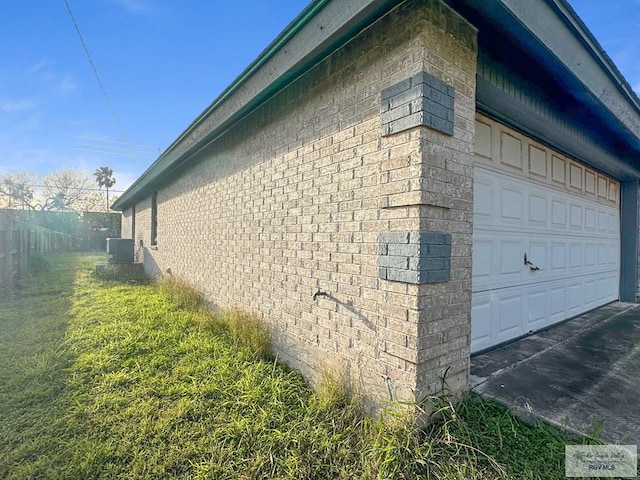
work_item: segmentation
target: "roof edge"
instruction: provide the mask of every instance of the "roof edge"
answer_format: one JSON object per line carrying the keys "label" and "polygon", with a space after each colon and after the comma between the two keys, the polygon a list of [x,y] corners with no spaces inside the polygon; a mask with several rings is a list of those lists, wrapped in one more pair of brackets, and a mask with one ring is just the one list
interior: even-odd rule
{"label": "roof edge", "polygon": [[115,210],[121,209],[126,202],[128,195],[131,195],[139,182],[149,174],[158,161],[164,157],[177,145],[208,115],[220,104],[226,100],[233,92],[237,90],[244,81],[269,60],[280,47],[314,17],[317,13],[329,0],[314,0],[294,19],[286,27],[258,56],[255,60],[250,63],[231,84],[224,89],[217,98],[194,119],[187,127],[165,150],[139,178],[112,204],[111,208]]}
{"label": "roof edge", "polygon": [[250,63],[230,85],[226,87],[216,99],[199,115],[191,123],[183,132],[166,150],[169,151],[194,129],[195,126],[214,110],[230,96],[252,75],[258,70],[293,36],[311,20],[330,0],[313,0],[293,21],[289,23],[281,33],[259,54],[257,58]]}
{"label": "roof edge", "polygon": [[598,111],[597,115],[623,143],[638,152],[640,144],[640,100],[612,60],[566,0],[485,0],[481,2],[474,0],[444,0],[467,16],[481,22],[485,28],[499,31],[521,50],[526,52],[542,67],[543,73],[553,79],[592,113]]}
{"label": "roof edge", "polygon": [[115,210],[122,210],[145,194],[145,190],[154,184],[170,169],[181,163],[193,152],[198,150],[266,99],[275,94],[337,48],[340,42],[352,36],[379,17],[381,13],[403,2],[396,0],[313,0],[269,45],[180,135],[155,161],[110,207]]}
{"label": "roof edge", "polygon": [[625,94],[630,102],[640,115],[640,98],[600,43],[567,0],[547,0],[553,5],[558,12],[562,14],[578,36],[582,39],[582,43],[594,54],[598,61]]}
{"label": "roof edge", "polygon": [[523,2],[516,0],[493,0],[508,10],[514,21],[519,23],[538,44],[538,53],[546,49],[547,62],[551,59],[571,76],[610,113],[610,121],[619,123],[633,136],[640,139],[640,100],[612,60],[606,53],[595,37],[566,0],[534,0]]}

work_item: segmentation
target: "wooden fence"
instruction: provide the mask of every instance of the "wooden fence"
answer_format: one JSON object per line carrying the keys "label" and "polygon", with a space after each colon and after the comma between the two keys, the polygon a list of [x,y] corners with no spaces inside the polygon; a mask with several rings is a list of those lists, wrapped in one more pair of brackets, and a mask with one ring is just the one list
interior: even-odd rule
{"label": "wooden fence", "polygon": [[34,254],[45,255],[50,252],[68,250],[73,246],[73,239],[70,235],[30,223],[6,212],[0,212],[0,286],[6,286],[11,284],[15,278],[27,272],[29,268],[30,261]]}

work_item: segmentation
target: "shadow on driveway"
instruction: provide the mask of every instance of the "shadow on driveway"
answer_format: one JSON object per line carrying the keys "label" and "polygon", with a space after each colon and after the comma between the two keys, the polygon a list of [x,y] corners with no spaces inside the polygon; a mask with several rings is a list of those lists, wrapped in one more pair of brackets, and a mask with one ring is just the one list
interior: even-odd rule
{"label": "shadow on driveway", "polygon": [[471,358],[472,390],[493,398],[503,404],[515,407],[517,413],[529,419],[537,417],[571,432],[591,436],[601,428],[600,438],[609,443],[640,445],[640,305],[615,302],[562,324],[492,351]]}

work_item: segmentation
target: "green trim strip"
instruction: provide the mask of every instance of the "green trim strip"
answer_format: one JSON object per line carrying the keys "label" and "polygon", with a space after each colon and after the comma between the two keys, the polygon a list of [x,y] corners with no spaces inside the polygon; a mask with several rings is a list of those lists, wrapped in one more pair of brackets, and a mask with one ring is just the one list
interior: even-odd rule
{"label": "green trim strip", "polygon": [[[222,104],[270,59],[274,56],[280,48],[315,17],[320,10],[332,0],[314,0],[291,22],[235,80],[181,133],[149,167],[110,208],[117,210],[121,210],[127,207],[128,203],[135,198],[136,193],[143,187],[141,183],[149,177],[171,150],[179,144],[206,118]],[[162,174],[163,168],[158,174]]]}
{"label": "green trim strip", "polygon": [[232,94],[250,77],[264,65],[282,46],[311,20],[330,0],[315,0],[306,7],[296,19],[294,19],[272,43],[266,47],[256,59],[214,100],[212,104],[203,111],[186,129],[167,149],[168,151],[190,133],[200,121],[223,103]]}

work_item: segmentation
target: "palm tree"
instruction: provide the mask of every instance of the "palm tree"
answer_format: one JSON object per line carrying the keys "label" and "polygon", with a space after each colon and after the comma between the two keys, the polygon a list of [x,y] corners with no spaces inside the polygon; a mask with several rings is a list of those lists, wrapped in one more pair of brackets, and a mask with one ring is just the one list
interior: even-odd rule
{"label": "palm tree", "polygon": [[109,211],[109,190],[116,182],[115,178],[113,178],[113,170],[108,167],[100,167],[95,171],[94,175],[96,178],[96,182],[100,188],[106,187],[107,211]]}

